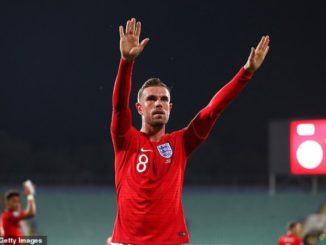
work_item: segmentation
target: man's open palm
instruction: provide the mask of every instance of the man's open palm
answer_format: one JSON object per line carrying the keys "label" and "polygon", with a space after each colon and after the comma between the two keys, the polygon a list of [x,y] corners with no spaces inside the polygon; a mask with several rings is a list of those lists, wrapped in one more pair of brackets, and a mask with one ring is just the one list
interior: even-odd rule
{"label": "man's open palm", "polygon": [[133,19],[127,21],[126,27],[124,31],[123,25],[119,27],[120,37],[120,45],[121,57],[126,60],[130,61],[136,58],[143,50],[149,41],[149,38],[145,38],[141,43],[139,43],[139,39],[141,31],[141,23],[138,21],[137,23],[135,18],[131,18]]}
{"label": "man's open palm", "polygon": [[244,67],[245,69],[251,72],[255,72],[262,64],[269,50],[269,46],[270,40],[269,36],[263,36],[260,41],[256,48],[251,48],[251,52],[246,63]]}

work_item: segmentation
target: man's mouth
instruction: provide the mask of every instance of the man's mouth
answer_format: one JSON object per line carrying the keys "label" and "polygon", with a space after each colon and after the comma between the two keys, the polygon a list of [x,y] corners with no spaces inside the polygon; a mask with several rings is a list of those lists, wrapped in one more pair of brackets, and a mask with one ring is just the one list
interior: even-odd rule
{"label": "man's mouth", "polygon": [[155,111],[151,114],[154,115],[164,115],[165,114],[164,111]]}

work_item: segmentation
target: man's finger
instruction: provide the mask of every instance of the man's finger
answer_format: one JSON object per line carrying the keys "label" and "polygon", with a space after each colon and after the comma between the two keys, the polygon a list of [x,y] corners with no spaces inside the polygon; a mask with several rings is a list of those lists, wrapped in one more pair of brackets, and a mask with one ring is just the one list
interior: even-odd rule
{"label": "man's finger", "polygon": [[252,47],[251,50],[248,60],[251,62],[253,60],[255,53],[255,48]]}
{"label": "man's finger", "polygon": [[270,41],[269,36],[266,36],[264,41],[263,48],[265,50],[269,44]]}
{"label": "man's finger", "polygon": [[136,25],[136,33],[135,31],[136,36],[138,36],[139,38],[141,31],[141,23],[139,20]]}
{"label": "man's finger", "polygon": [[136,31],[136,22],[135,18],[132,18],[131,23],[131,31],[130,31],[133,35]]}
{"label": "man's finger", "polygon": [[140,45],[142,48],[143,49],[144,49],[146,45],[147,45],[150,40],[149,38],[145,38],[140,44]]}
{"label": "man's finger", "polygon": [[120,39],[121,38],[125,37],[124,36],[123,26],[119,26]]}
{"label": "man's finger", "polygon": [[264,52],[264,56],[263,57],[265,58],[268,52],[270,47],[268,46],[267,46]]}
{"label": "man's finger", "polygon": [[126,26],[126,28],[125,33],[128,34],[129,34],[130,30],[130,20],[128,20]]}
{"label": "man's finger", "polygon": [[260,50],[264,42],[265,36],[263,36],[260,41],[256,48],[256,50]]}

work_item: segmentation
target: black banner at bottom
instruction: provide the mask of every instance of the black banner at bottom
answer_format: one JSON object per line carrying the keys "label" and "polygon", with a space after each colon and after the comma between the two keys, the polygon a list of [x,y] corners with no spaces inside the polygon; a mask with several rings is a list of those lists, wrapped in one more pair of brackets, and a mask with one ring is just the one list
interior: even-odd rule
{"label": "black banner at bottom", "polygon": [[0,245],[47,245],[47,237],[45,236],[28,236],[10,237],[1,237],[0,235]]}

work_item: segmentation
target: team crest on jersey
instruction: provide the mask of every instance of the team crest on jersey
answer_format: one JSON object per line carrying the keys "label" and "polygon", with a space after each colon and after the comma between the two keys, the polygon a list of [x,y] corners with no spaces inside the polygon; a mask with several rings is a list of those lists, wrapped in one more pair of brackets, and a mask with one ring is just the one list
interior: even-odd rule
{"label": "team crest on jersey", "polygon": [[169,143],[164,143],[166,144],[158,145],[157,148],[161,156],[165,158],[171,158],[172,154],[173,156],[173,151]]}

